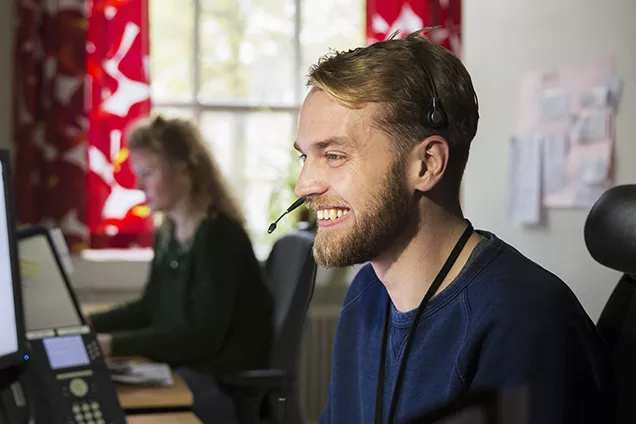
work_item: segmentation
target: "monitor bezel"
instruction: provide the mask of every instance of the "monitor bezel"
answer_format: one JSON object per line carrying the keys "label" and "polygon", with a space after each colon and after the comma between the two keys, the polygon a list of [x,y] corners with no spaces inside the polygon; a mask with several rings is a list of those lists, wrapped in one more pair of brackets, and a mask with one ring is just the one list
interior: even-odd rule
{"label": "monitor bezel", "polygon": [[23,310],[22,298],[21,281],[17,243],[16,227],[17,223],[15,209],[15,201],[13,195],[13,183],[10,152],[6,149],[0,149],[0,160],[4,192],[7,223],[7,229],[9,245],[10,266],[13,279],[13,287],[14,309],[16,325],[18,345],[17,351],[6,355],[0,356],[0,370],[2,370],[23,364],[26,360],[27,348]]}
{"label": "monitor bezel", "polygon": [[[89,325],[84,314],[82,312],[80,304],[74,289],[70,281],[69,276],[66,271],[58,251],[53,240],[50,230],[40,225],[32,225],[22,228],[17,231],[17,242],[37,236],[44,236],[46,239],[59,271],[61,274],[68,292],[70,296],[76,311],[80,319],[81,325]],[[44,329],[39,329],[33,331],[46,330]]]}

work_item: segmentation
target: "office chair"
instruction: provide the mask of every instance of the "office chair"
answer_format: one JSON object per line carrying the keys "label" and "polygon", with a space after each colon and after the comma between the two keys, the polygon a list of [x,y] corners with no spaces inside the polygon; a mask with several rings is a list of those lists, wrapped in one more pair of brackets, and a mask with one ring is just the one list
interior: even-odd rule
{"label": "office chair", "polygon": [[622,185],[609,189],[597,201],[591,210],[585,224],[584,235],[587,248],[594,259],[601,264],[623,274],[605,306],[598,321],[597,326],[609,349],[614,373],[614,381],[618,404],[616,410],[618,423],[636,423],[636,407],[633,402],[636,398],[636,185]]}
{"label": "office chair", "polygon": [[316,266],[312,253],[314,234],[308,231],[295,231],[276,241],[265,265],[265,272],[274,301],[274,322],[275,336],[270,358],[270,365],[269,369],[247,371],[222,377],[221,382],[225,390],[234,398],[240,424],[272,423],[301,424],[304,420],[299,404],[296,373],[297,371],[303,326],[315,286]]}

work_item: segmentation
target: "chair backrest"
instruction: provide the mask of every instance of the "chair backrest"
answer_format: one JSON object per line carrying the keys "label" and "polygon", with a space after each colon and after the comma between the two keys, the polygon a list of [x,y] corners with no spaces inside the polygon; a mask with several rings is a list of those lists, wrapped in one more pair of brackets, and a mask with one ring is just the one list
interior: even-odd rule
{"label": "chair backrest", "polygon": [[609,349],[612,359],[618,404],[616,410],[618,423],[636,423],[636,407],[633,403],[636,398],[636,185],[622,185],[610,189],[599,198],[589,213],[585,226],[584,235],[587,248],[594,259],[603,265],[624,274],[614,289],[600,316],[597,326]]}
{"label": "chair backrest", "polygon": [[316,265],[312,252],[314,237],[312,232],[298,230],[284,236],[276,241],[266,262],[265,267],[268,282],[274,298],[275,312],[274,317],[275,339],[271,355],[270,366],[274,368],[282,369],[292,373],[296,370],[303,327],[314,289],[316,273]]}

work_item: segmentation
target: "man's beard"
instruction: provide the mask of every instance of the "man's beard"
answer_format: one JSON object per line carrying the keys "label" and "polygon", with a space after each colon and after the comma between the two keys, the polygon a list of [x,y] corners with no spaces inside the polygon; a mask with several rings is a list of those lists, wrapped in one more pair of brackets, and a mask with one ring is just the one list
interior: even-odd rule
{"label": "man's beard", "polygon": [[367,262],[378,257],[394,244],[412,222],[415,214],[413,198],[405,186],[405,180],[404,163],[398,159],[394,163],[388,173],[384,183],[375,194],[368,194],[368,201],[356,206],[355,222],[354,228],[345,234],[343,230],[330,229],[326,230],[319,229],[315,238],[313,251],[316,262],[323,267],[330,268],[344,267]]}

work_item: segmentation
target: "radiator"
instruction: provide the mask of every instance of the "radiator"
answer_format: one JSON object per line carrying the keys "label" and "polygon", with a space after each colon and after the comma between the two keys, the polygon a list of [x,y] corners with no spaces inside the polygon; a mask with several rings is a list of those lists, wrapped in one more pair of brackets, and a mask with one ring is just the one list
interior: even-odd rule
{"label": "radiator", "polygon": [[308,423],[316,423],[326,403],[331,373],[331,359],[336,329],[341,306],[322,306],[316,305],[309,310],[304,330],[303,341],[299,366],[300,400],[301,407]]}

